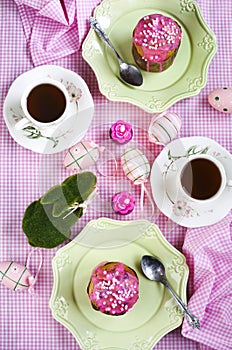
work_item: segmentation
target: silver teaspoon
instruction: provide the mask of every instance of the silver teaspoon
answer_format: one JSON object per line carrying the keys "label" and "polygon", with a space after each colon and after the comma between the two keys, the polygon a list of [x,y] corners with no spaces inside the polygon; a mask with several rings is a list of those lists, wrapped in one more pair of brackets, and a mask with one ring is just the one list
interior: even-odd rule
{"label": "silver teaspoon", "polygon": [[89,21],[91,26],[96,32],[99,36],[111,49],[117,58],[119,63],[120,71],[120,75],[123,81],[129,84],[134,86],[138,86],[142,85],[143,81],[143,78],[141,73],[138,68],[132,65],[130,65],[124,62],[115,49],[109,39],[105,32],[102,29],[99,24],[99,23],[96,18],[90,16]]}
{"label": "silver teaspoon", "polygon": [[141,262],[141,267],[144,274],[147,278],[154,281],[161,282],[169,291],[171,295],[172,295],[181,311],[184,313],[190,325],[194,328],[200,329],[200,323],[197,317],[191,313],[187,306],[176,294],[170,286],[167,281],[165,273],[165,267],[156,257],[146,255],[142,257]]}

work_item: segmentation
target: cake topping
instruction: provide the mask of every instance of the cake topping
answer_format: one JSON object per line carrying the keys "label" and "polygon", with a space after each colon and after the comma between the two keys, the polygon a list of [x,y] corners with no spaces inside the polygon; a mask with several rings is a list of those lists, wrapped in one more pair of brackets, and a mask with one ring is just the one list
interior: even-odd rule
{"label": "cake topping", "polygon": [[90,292],[89,295],[91,301],[96,307],[101,312],[113,315],[120,315],[125,313],[130,310],[138,299],[138,279],[134,271],[133,275],[133,270],[128,267],[120,262],[110,262],[96,268],[91,278],[91,287],[89,286],[88,288]]}
{"label": "cake topping", "polygon": [[134,44],[142,47],[143,53],[143,59],[149,61],[161,62],[166,60],[168,58],[168,54],[170,50],[175,50],[179,45],[182,38],[182,32],[180,27],[172,18],[164,16],[160,14],[153,14],[144,17],[139,21],[137,25],[133,36],[133,40]]}

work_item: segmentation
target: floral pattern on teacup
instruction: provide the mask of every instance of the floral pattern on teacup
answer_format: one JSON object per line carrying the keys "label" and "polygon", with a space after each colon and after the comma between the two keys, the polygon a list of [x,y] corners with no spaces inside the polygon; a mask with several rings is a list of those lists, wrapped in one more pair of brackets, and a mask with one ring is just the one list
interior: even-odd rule
{"label": "floral pattern on teacup", "polygon": [[[181,216],[187,218],[205,215],[206,214],[214,214],[214,209],[210,208],[205,210],[204,209],[200,211],[190,206],[188,201],[184,198],[178,198],[175,202],[169,195],[168,191],[166,191],[167,198],[172,204],[172,210],[174,215],[181,217]],[[169,174],[175,172],[177,168],[175,164],[176,161],[182,158],[188,158],[192,156],[203,154],[209,154],[210,147],[211,146],[193,145],[188,148],[184,154],[180,155],[173,155],[169,149],[168,152],[168,158],[169,162],[165,163],[164,166],[163,176],[165,177]],[[216,158],[227,158],[220,153],[213,150],[210,154]]]}
{"label": "floral pattern on teacup", "polygon": [[[188,148],[184,154],[180,155],[173,155],[169,149],[168,152],[168,160],[170,161],[164,164],[164,168],[163,175],[165,179],[168,174],[175,172],[177,168],[175,164],[176,161],[182,158],[188,158],[192,156],[203,154],[205,154],[209,152],[210,147],[208,146],[193,145]],[[194,208],[190,206],[188,201],[184,198],[179,198],[175,201],[171,198],[167,190],[166,189],[166,194],[169,201],[171,201],[173,214],[180,217],[180,216],[188,218],[190,217],[194,217],[202,215],[206,213],[213,213],[213,209],[212,208],[205,210],[201,213],[195,208]],[[211,154],[215,156],[220,156],[219,152],[216,154]]]}
{"label": "floral pattern on teacup", "polygon": [[[182,200],[177,200],[175,204],[174,202],[173,208],[173,212],[176,216],[193,217],[195,213],[195,210],[191,207],[190,207],[186,201]],[[197,212],[196,215],[199,215]]]}
{"label": "floral pattern on teacup", "polygon": [[[80,99],[82,96],[82,90],[78,87],[72,82],[65,80],[62,77],[61,79],[57,79],[59,81],[65,86],[68,92],[70,98],[70,102],[72,103],[74,102],[78,107],[78,103]],[[56,79],[55,78],[50,75],[47,77],[54,79]]]}
{"label": "floral pattern on teacup", "polygon": [[[183,158],[188,158],[192,156],[202,154],[206,154],[209,150],[209,146],[203,147],[204,146],[194,145],[190,147],[189,147],[184,154],[180,155],[175,155],[171,154],[170,148],[168,151],[167,157],[169,161],[164,164],[164,170],[162,174],[165,180],[170,173],[174,173],[177,169],[176,164],[175,162]],[[166,195],[169,200],[174,206],[174,213],[179,213],[175,215],[181,216],[180,212],[181,213],[182,212],[186,213],[182,216],[187,216],[187,214],[189,215],[190,210],[184,210],[186,211],[180,210],[179,211],[178,206],[170,196],[167,190],[166,191]]]}
{"label": "floral pattern on teacup", "polygon": [[[54,148],[58,145],[61,138],[65,138],[68,134],[72,132],[72,130],[71,129],[66,131],[61,134],[57,135],[56,137],[48,136],[44,134],[42,128],[41,130],[37,127],[32,125],[28,125],[30,126],[27,126],[22,129],[24,132],[25,137],[30,138],[28,139],[35,140],[41,138],[47,139],[47,140],[52,142],[53,144],[53,148]],[[12,115],[11,114],[12,119],[16,122],[22,119],[24,117],[18,113],[18,114],[11,109]]]}
{"label": "floral pattern on teacup", "polygon": [[163,173],[164,176],[166,176],[169,171],[174,171],[176,170],[175,161],[176,161],[182,158],[188,158],[192,156],[202,154],[206,154],[209,150],[209,146],[204,147],[202,146],[197,145],[193,145],[186,150],[185,154],[179,155],[172,155],[170,150],[168,150],[168,160],[170,161],[169,163],[164,165],[165,169],[166,169]]}
{"label": "floral pattern on teacup", "polygon": [[[22,129],[24,132],[25,137],[26,137],[32,140],[36,140],[40,138],[42,138],[47,139],[47,140],[52,142],[52,147],[54,148],[58,145],[61,138],[63,138],[73,130],[68,130],[65,132],[61,134],[54,137],[52,136],[47,136],[43,131],[43,129],[41,129],[33,125],[29,125]],[[73,83],[65,80],[62,78],[56,80],[60,81],[65,86],[68,92],[70,98],[70,102],[76,104],[76,108],[78,108],[78,103],[80,99],[82,96],[82,90]],[[20,115],[21,112],[16,112],[11,109],[12,115],[11,114],[12,119],[16,122],[23,118],[23,115]],[[48,76],[48,77],[54,79],[54,78],[49,75]],[[18,109],[21,110],[21,108]]]}
{"label": "floral pattern on teacup", "polygon": [[193,217],[200,216],[206,214],[210,214],[214,212],[214,209],[212,208],[199,212],[195,207],[195,209],[191,207],[185,199],[179,199],[173,204],[172,208],[173,214],[180,217],[180,216],[188,218]]}
{"label": "floral pattern on teacup", "polygon": [[53,148],[54,148],[58,145],[59,141],[59,139],[64,137],[71,132],[73,131],[71,130],[69,130],[64,133],[61,134],[55,137],[49,136],[44,135],[41,130],[40,130],[34,126],[28,126],[24,128],[23,127],[23,131],[27,133],[25,136],[31,139],[45,138],[46,139],[52,142],[53,142]]}
{"label": "floral pattern on teacup", "polygon": [[75,102],[77,103],[80,99],[82,95],[82,90],[74,85],[75,84],[71,83],[67,86],[67,90],[69,94],[70,98],[70,102],[73,103],[71,102]]}

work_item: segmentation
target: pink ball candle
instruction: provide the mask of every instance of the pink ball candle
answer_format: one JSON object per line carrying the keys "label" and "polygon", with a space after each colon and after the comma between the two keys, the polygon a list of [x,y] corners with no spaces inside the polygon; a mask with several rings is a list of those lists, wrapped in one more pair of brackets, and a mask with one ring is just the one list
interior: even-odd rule
{"label": "pink ball candle", "polygon": [[123,144],[127,143],[132,139],[133,133],[132,127],[131,124],[127,123],[122,120],[119,120],[113,124],[112,125],[110,129],[110,137],[115,141],[121,144]]}
{"label": "pink ball candle", "polygon": [[135,200],[134,196],[127,191],[122,191],[112,196],[112,206],[114,211],[122,215],[126,215],[132,212],[134,208],[135,204]]}

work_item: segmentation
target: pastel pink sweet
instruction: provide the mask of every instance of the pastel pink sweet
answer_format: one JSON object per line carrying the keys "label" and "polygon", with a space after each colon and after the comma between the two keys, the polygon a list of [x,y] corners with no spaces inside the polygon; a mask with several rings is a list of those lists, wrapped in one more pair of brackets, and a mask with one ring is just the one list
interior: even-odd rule
{"label": "pastel pink sweet", "polygon": [[83,140],[75,145],[71,148],[70,148],[65,156],[64,161],[64,166],[69,170],[73,171],[77,171],[77,172],[88,168],[97,162],[99,158],[101,149],[98,145],[93,142],[94,141]]}
{"label": "pastel pink sweet", "polygon": [[21,291],[28,290],[28,289],[32,283],[33,277],[30,272],[25,266],[18,263],[12,262],[1,262],[0,265],[0,279],[3,285],[4,285],[8,288],[15,291]]}
{"label": "pastel pink sweet", "polygon": [[118,120],[116,123],[112,124],[111,128],[110,129],[110,137],[114,140],[121,144],[123,144],[129,142],[132,138],[133,133],[131,124],[127,123],[122,120]]}
{"label": "pastel pink sweet", "polygon": [[178,136],[181,126],[181,117],[177,114],[172,112],[168,112],[166,111],[162,113],[153,117],[149,126],[148,133],[150,143],[151,142],[159,144],[167,144]]}
{"label": "pastel pink sweet", "polygon": [[144,59],[150,62],[163,62],[168,58],[168,54],[170,50],[174,50],[178,48],[182,39],[182,32],[181,28],[172,18],[159,14],[152,14],[144,17],[140,20],[136,26],[133,37],[133,41],[135,45],[142,46],[143,54],[143,59]]}
{"label": "pastel pink sweet", "polygon": [[112,196],[112,205],[113,209],[116,213],[120,213],[121,215],[125,215],[130,213],[134,210],[135,204],[135,200],[134,196],[127,191],[122,191]]}
{"label": "pastel pink sweet", "polygon": [[146,157],[139,149],[135,148],[127,148],[123,153],[121,156],[121,164],[124,172],[127,177],[136,185],[136,184],[140,184],[147,181],[147,179],[150,173],[150,164],[147,158]]}
{"label": "pastel pink sweet", "polygon": [[208,99],[210,105],[217,110],[224,113],[232,113],[232,88],[222,87],[224,88],[219,88],[214,90],[209,94]]}
{"label": "pastel pink sweet", "polygon": [[139,295],[138,288],[139,283],[138,278],[127,271],[124,264],[120,262],[114,262],[112,267],[105,270],[99,265],[94,271],[91,278],[94,288],[92,292],[89,296],[91,301],[96,304],[99,311],[113,315],[120,315],[125,313],[129,311],[134,305],[138,299]]}

